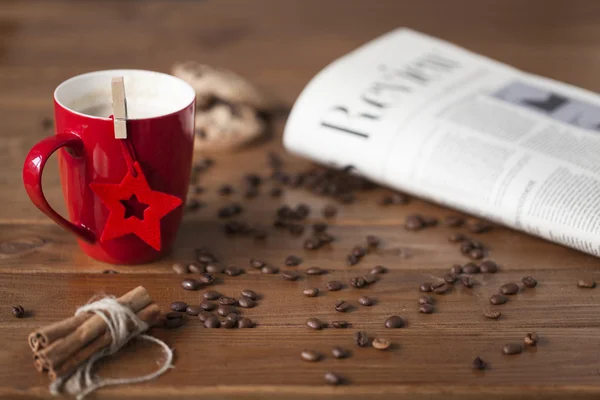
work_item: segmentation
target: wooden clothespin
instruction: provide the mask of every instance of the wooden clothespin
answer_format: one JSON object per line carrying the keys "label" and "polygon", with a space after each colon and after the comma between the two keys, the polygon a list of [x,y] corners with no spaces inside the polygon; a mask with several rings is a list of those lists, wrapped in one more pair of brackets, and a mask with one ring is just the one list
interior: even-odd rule
{"label": "wooden clothespin", "polygon": [[114,133],[116,139],[127,139],[127,130],[126,126],[127,114],[127,109],[124,84],[124,80],[122,76],[118,77],[113,77],[111,82],[113,115],[114,121]]}

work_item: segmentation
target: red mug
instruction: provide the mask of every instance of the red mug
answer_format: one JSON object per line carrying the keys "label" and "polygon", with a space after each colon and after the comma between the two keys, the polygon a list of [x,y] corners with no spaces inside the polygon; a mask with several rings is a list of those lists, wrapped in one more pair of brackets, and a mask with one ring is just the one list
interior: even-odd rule
{"label": "red mug", "polygon": [[[90,187],[91,183],[120,183],[130,170],[123,151],[122,140],[115,138],[112,111],[111,82],[113,77],[124,76],[127,111],[127,134],[129,142],[151,189],[175,196],[184,201],[187,195],[193,154],[195,93],[191,86],[176,77],[158,72],[138,70],[109,70],[83,74],[67,80],[58,86],[54,93],[55,135],[42,140],[31,149],[25,161],[23,172],[24,185],[29,196],[35,205],[60,226],[75,234],[83,251],[96,260],[116,264],[138,264],[155,260],[171,250],[183,213],[183,207],[179,206],[160,219],[160,251],[154,248],[134,234],[130,234],[104,241],[99,240],[111,212]],[[41,182],[43,168],[49,157],[57,150],[61,182],[70,221],[64,218],[51,208],[43,194]]]}

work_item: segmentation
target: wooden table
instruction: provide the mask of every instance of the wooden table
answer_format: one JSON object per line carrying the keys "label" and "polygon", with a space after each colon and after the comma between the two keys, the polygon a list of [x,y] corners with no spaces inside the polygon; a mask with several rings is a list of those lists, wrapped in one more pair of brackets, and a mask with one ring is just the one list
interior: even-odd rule
{"label": "wooden table", "polygon": [[[600,260],[502,227],[480,237],[503,268],[499,274],[478,277],[479,286],[471,290],[458,288],[439,299],[434,315],[418,314],[418,283],[443,274],[454,263],[467,261],[446,238],[452,230],[444,226],[412,234],[401,227],[406,215],[417,212],[443,217],[451,211],[416,200],[406,206],[379,207],[376,203],[385,189],[359,195],[358,203],[341,208],[330,229],[338,239],[331,248],[313,252],[302,251],[302,239],[286,234],[273,234],[261,245],[248,238],[226,239],[215,211],[227,201],[215,193],[221,182],[237,184],[248,170],[266,174],[265,150],[283,151],[279,140],[284,121],[277,123],[275,140],[234,154],[215,156],[216,165],[203,179],[206,207],[185,217],[173,254],[160,262],[134,267],[109,266],[91,260],[79,251],[74,238],[52,223],[30,203],[21,185],[21,166],[28,148],[52,131],[42,129],[41,120],[52,115],[52,89],[66,78],[88,71],[120,67],[168,71],[173,62],[191,59],[232,69],[265,86],[291,105],[308,80],[331,60],[398,26],[409,26],[530,71],[600,92],[600,3],[596,1],[505,0],[411,1],[190,1],[94,1],[4,0],[0,5],[0,183],[0,396],[7,398],[48,398],[47,377],[34,371],[25,338],[32,329],[66,317],[97,292],[121,294],[137,285],[144,285],[166,311],[173,300],[199,302],[200,292],[184,292],[170,266],[176,261],[192,261],[195,247],[208,246],[229,264],[247,267],[248,257],[260,257],[280,266],[288,254],[297,254],[306,260],[297,270],[316,264],[331,271],[328,275],[291,282],[253,272],[227,280],[216,289],[232,296],[249,287],[263,295],[260,306],[245,313],[260,325],[253,330],[208,330],[194,319],[178,330],[154,330],[154,334],[176,349],[176,368],[151,383],[101,390],[95,398],[274,398],[479,398],[598,398],[600,394],[600,316],[599,291],[576,288],[578,278],[600,278]],[[365,292],[379,299],[376,307],[356,309],[343,317],[354,325],[351,329],[308,330],[303,322],[313,315],[327,322],[341,317],[332,309],[336,298],[356,303],[360,290],[353,289],[306,299],[300,292],[307,286],[323,286],[330,278],[345,281],[377,264],[386,265],[391,271]],[[282,199],[272,199],[264,193],[257,199],[244,201],[246,221],[270,223],[277,205],[305,202],[314,209],[308,222],[318,221],[320,208],[329,201],[300,189],[286,189]],[[103,375],[130,376],[154,370],[161,350],[134,343],[101,369]],[[530,274],[540,281],[537,289],[523,291],[501,308],[503,316],[498,322],[481,317],[489,296],[504,282],[517,281]],[[381,251],[367,256],[358,266],[347,267],[343,259],[353,245],[363,242],[366,234],[378,234],[383,240]],[[355,347],[352,336],[357,329],[393,340],[394,347],[386,352]],[[521,341],[526,332],[536,330],[542,338],[538,346],[515,357],[501,354],[502,344]],[[43,178],[49,202],[64,213],[56,165],[52,165]],[[330,370],[345,375],[350,384],[335,388],[324,385],[323,373]],[[382,322],[391,314],[403,315],[409,323],[405,329],[385,330]],[[301,361],[298,354],[306,348],[322,351],[328,358],[315,364]],[[348,360],[336,360],[328,355],[334,344],[353,350]],[[484,373],[474,373],[470,365],[475,355],[486,359],[492,367]],[[10,312],[13,304],[22,304],[32,315],[16,320]],[[307,162],[285,156],[289,170],[305,169]],[[119,275],[101,274],[112,267]]]}

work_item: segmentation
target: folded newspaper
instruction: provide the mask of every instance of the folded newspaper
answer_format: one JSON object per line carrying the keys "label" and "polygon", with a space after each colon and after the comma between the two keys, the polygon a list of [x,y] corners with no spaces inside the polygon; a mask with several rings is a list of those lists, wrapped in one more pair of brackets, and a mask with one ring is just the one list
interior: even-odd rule
{"label": "folded newspaper", "polygon": [[357,173],[374,181],[595,255],[600,257],[600,95],[579,88],[524,72],[432,37],[407,29],[398,29],[368,43],[332,63],[314,77],[297,99],[285,128],[284,145],[292,152],[333,167],[353,166]]}

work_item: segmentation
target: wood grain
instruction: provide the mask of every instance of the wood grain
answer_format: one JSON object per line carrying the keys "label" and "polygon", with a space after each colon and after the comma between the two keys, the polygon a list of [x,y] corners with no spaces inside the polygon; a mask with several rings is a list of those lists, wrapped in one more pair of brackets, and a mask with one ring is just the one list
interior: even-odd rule
{"label": "wood grain", "polygon": [[[408,205],[383,207],[376,205],[386,188],[359,194],[358,203],[343,207],[329,225],[336,240],[330,247],[311,252],[302,249],[302,238],[270,228],[276,206],[308,203],[312,210],[306,225],[321,220],[320,209],[331,201],[298,189],[287,189],[279,200],[268,197],[269,182],[255,200],[243,200],[238,192],[227,199],[216,194],[219,184],[230,183],[239,188],[242,176],[249,171],[266,174],[265,151],[282,153],[290,171],[307,169],[309,163],[284,154],[280,139],[284,119],[275,121],[273,140],[232,154],[215,155],[216,166],[200,178],[206,191],[198,197],[206,206],[186,215],[171,255],[154,263],[137,267],[111,266],[90,260],[78,248],[75,239],[48,220],[29,202],[21,183],[21,167],[29,147],[52,131],[42,129],[42,120],[52,115],[52,91],[61,81],[76,74],[107,68],[142,68],[168,72],[174,62],[190,59],[231,69],[267,88],[289,107],[311,77],[333,59],[396,27],[406,25],[524,69],[600,92],[600,58],[600,3],[593,0],[489,0],[418,1],[305,0],[300,3],[271,0],[170,1],[160,0],[85,1],[5,0],[0,7],[0,205],[0,397],[10,399],[49,398],[47,377],[34,371],[26,339],[29,330],[69,316],[95,293],[121,294],[143,284],[165,311],[173,300],[199,303],[201,292],[184,292],[170,266],[177,261],[192,261],[196,246],[210,247],[226,264],[244,267],[248,273],[238,277],[221,276],[214,289],[232,296],[249,287],[262,294],[258,307],[243,312],[259,324],[254,330],[207,330],[194,317],[178,330],[154,330],[154,334],[176,349],[176,368],[152,383],[100,390],[93,398],[316,399],[328,398],[501,399],[583,399],[600,397],[600,363],[597,356],[600,321],[600,291],[576,288],[577,279],[600,278],[600,259],[504,228],[479,236],[502,269],[497,275],[479,275],[474,289],[457,288],[438,298],[434,315],[418,314],[418,283],[439,278],[453,264],[467,261],[446,238],[455,230],[441,226],[412,234],[401,227],[405,216],[417,212],[441,218],[454,212],[416,199]],[[152,371],[160,349],[136,342],[99,368],[102,375],[123,376]],[[280,267],[289,253],[305,259],[298,272],[316,264],[330,273],[289,282],[248,269],[249,257],[262,258]],[[231,201],[242,201],[245,210],[240,219],[268,227],[270,235],[263,243],[244,237],[227,238],[217,210]],[[344,282],[380,263],[391,270],[369,288],[326,293],[314,299],[301,296],[303,287],[324,287],[328,280],[338,279]],[[539,280],[539,287],[514,295],[506,305],[495,307],[504,313],[498,321],[485,320],[480,313],[489,306],[488,298],[503,282],[518,281],[527,274]],[[346,266],[345,255],[356,244],[363,243],[367,234],[380,235],[383,246],[354,267]],[[392,340],[395,345],[386,352],[355,347],[351,336],[357,329]],[[534,330],[542,337],[538,347],[517,356],[501,355],[502,344],[521,341],[526,332]],[[44,177],[45,192],[51,204],[64,213],[57,167],[51,163]],[[345,318],[352,328],[309,331],[303,321],[314,316],[328,322]],[[323,373],[329,369],[343,374],[351,384],[335,388],[324,386]],[[406,317],[408,327],[396,330],[383,329],[383,321],[392,313]],[[312,364],[302,361],[298,354],[307,347],[328,355],[322,362]],[[490,371],[475,374],[469,365],[477,354],[490,363]],[[328,354],[335,345],[351,349],[352,357],[336,361]],[[356,306],[347,314],[336,313],[332,306],[340,298]],[[29,312],[28,318],[14,319],[9,306],[21,303]],[[357,297],[364,293],[378,299],[375,307],[358,306]],[[116,275],[101,274],[106,268],[120,272]]]}

